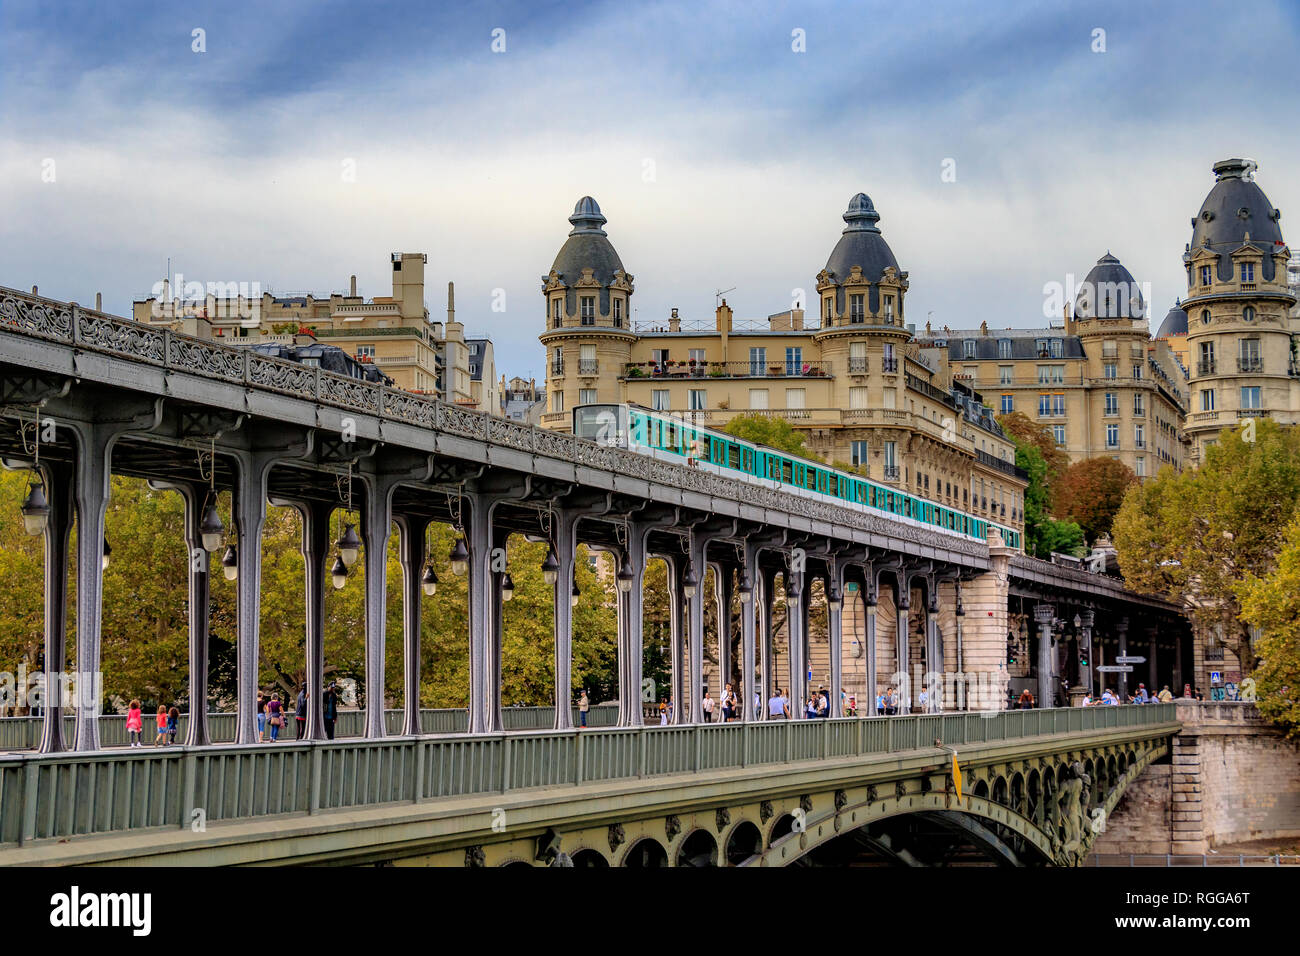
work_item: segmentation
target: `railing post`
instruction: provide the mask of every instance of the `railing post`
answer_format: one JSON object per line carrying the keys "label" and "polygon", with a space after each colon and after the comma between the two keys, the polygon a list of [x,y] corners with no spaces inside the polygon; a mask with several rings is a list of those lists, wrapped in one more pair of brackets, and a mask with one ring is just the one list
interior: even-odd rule
{"label": "railing post", "polygon": [[241,380],[246,385],[250,384],[251,375],[250,350],[245,349],[240,352],[241,374]]}
{"label": "railing post", "polygon": [[648,733],[643,726],[636,730],[640,743],[639,776],[643,778],[647,775],[648,757]]}
{"label": "railing post", "polygon": [[321,805],[322,767],[321,744],[315,740],[308,744],[311,748],[310,763],[310,792],[308,813],[313,813],[319,810]]}
{"label": "railing post", "polygon": [[[501,789],[502,794],[508,791],[510,787],[511,743],[511,739],[509,735],[503,735]],[[528,785],[526,781],[524,785]]]}
{"label": "railing post", "polygon": [[[36,838],[39,763],[31,759],[25,759],[23,765],[23,783],[22,820],[18,843],[22,845]],[[56,798],[56,794],[50,794],[51,802]]]}
{"label": "railing post", "polygon": [[81,334],[79,326],[79,318],[80,310],[78,306],[73,306],[71,310],[71,340],[74,345],[81,343]]}
{"label": "railing post", "polygon": [[787,729],[785,735],[785,762],[791,762],[793,749],[793,727],[796,719],[792,716],[786,721]]}
{"label": "railing post", "polygon": [[694,752],[693,757],[693,771],[698,773],[702,766],[701,754],[702,744],[702,724],[695,724],[693,727]]}
{"label": "railing post", "polygon": [[576,739],[575,778],[575,784],[579,785],[583,782],[584,776],[584,753],[585,755],[584,735],[579,731],[572,731]]}
{"label": "railing post", "polygon": [[187,747],[182,760],[182,794],[181,817],[178,827],[183,830],[193,820],[196,801],[197,753]]}
{"label": "railing post", "polygon": [[423,800],[424,794],[424,789],[426,754],[426,742],[418,736],[413,742],[415,749],[415,778],[413,784],[413,793],[412,800],[417,803]]}
{"label": "railing post", "polygon": [[830,721],[828,717],[822,720],[823,725],[822,744],[822,760],[829,758],[830,748]]}

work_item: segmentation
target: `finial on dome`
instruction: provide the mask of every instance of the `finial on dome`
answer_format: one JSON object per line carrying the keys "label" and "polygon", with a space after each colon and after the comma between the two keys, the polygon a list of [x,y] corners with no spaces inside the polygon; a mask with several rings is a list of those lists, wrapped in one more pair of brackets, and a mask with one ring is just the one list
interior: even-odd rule
{"label": "finial on dome", "polygon": [[842,233],[847,233],[859,231],[880,233],[880,230],[876,224],[880,218],[868,196],[860,192],[851,199],[847,209],[843,216],[846,226]]}
{"label": "finial on dome", "polygon": [[601,227],[607,222],[595,200],[589,196],[584,196],[575,205],[573,214],[569,218],[570,223],[574,226],[569,235],[589,234],[605,236],[606,234]]}

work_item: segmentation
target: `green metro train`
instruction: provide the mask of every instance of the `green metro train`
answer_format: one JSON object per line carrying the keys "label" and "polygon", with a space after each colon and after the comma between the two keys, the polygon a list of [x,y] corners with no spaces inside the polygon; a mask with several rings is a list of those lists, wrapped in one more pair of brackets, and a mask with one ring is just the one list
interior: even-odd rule
{"label": "green metro train", "polygon": [[677,463],[693,460],[698,467],[788,493],[815,498],[832,498],[841,506],[877,513],[898,521],[928,528],[938,533],[986,542],[989,528],[997,528],[1008,546],[1020,550],[1023,539],[1019,531],[813,461],[633,405],[587,404],[573,409],[573,431],[576,436]]}

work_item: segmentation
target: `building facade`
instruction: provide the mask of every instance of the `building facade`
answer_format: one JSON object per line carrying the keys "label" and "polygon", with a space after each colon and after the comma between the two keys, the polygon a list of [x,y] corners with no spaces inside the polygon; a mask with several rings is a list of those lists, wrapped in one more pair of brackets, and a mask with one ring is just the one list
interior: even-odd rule
{"label": "building facade", "polygon": [[[362,363],[373,363],[401,389],[437,396],[445,401],[498,414],[500,405],[493,386],[475,388],[476,375],[483,376],[483,361],[472,359],[462,324],[455,319],[454,286],[449,281],[446,323],[432,320],[425,302],[425,270],[427,255],[420,253],[393,253],[392,258],[392,294],[367,300],[358,294],[355,274],[347,292],[277,296],[268,292],[259,296],[227,295],[194,285],[172,293],[169,280],[163,280],[161,294],[133,302],[134,320],[237,345],[299,344],[313,340],[339,347]],[[490,340],[476,338],[478,353],[487,357],[490,373],[487,382],[496,383]]]}
{"label": "building facade", "polygon": [[1297,294],[1292,286],[1296,273],[1289,270],[1291,255],[1279,226],[1281,215],[1254,180],[1255,164],[1251,160],[1227,159],[1213,165],[1216,180],[1192,223],[1192,236],[1183,256],[1189,290],[1181,305],[1187,317],[1186,339],[1192,395],[1187,424],[1194,462],[1202,460],[1205,447],[1215,442],[1221,429],[1258,417],[1270,417],[1285,425],[1300,422],[1300,364],[1297,360]]}
{"label": "building facade", "polygon": [[990,330],[986,323],[973,330],[927,330],[917,341],[937,351],[956,379],[986,395],[998,415],[1019,412],[1049,429],[1072,461],[1104,456],[1122,461],[1140,477],[1151,477],[1166,463],[1180,470],[1185,462],[1183,420],[1187,405],[1187,379],[1166,341],[1151,341],[1141,287],[1118,259],[1107,252],[1088,273],[1072,306],[1066,308],[1063,324],[1043,328]]}
{"label": "building facade", "polygon": [[542,426],[569,431],[574,406],[596,403],[631,403],[677,415],[702,426],[723,429],[732,417],[751,414],[784,418],[805,434],[807,445],[822,459],[947,505],[1021,528],[1025,477],[1014,467],[1014,447],[972,387],[952,380],[935,354],[918,346],[904,322],[908,280],[878,228],[879,217],[866,194],[856,195],[844,215],[845,228],[816,279],[819,302],[811,317],[799,306],[758,321],[738,321],[724,299],[710,322],[687,321],[674,309],[667,320],[634,324],[629,320],[634,284],[603,228],[607,221],[591,196],[580,199],[569,221],[574,226],[543,283],[546,327],[539,338],[547,350],[546,406]]}

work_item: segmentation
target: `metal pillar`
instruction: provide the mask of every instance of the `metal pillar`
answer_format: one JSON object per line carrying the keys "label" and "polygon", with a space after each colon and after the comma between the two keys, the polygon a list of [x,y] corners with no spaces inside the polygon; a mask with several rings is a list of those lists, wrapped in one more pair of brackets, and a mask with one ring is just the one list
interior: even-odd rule
{"label": "metal pillar", "polygon": [[387,547],[391,537],[392,517],[392,499],[398,482],[386,476],[363,476],[366,488],[365,500],[361,523],[365,565],[364,617],[365,621],[365,695],[364,735],[367,739],[386,736],[385,715],[387,596]]}
{"label": "metal pillar", "polygon": [[1094,611],[1090,609],[1080,610],[1080,648],[1087,656],[1089,667],[1081,668],[1085,691],[1090,697],[1093,693],[1094,687],[1094,664],[1092,654],[1092,639],[1095,616]]}
{"label": "metal pillar", "polygon": [[1148,692],[1152,695],[1158,694],[1159,690],[1157,683],[1158,679],[1157,660],[1157,637],[1155,629],[1151,628],[1148,632],[1148,677],[1147,682]]}
{"label": "metal pillar", "polygon": [[1037,707],[1043,708],[1052,706],[1054,689],[1054,664],[1056,657],[1051,638],[1052,625],[1055,618],[1055,605],[1041,603],[1035,606],[1034,617],[1039,629],[1037,661],[1038,695]]}
{"label": "metal pillar", "polygon": [[866,691],[868,699],[868,716],[877,716],[876,705],[878,690],[876,644],[876,614],[878,599],[877,581],[874,569],[868,566],[864,579],[863,596],[866,620],[865,636],[866,676]]}
{"label": "metal pillar", "polygon": [[828,615],[828,646],[830,658],[830,677],[831,685],[828,696],[829,716],[833,718],[844,717],[841,694],[843,687],[842,660],[842,632],[844,584],[844,569],[832,560],[826,582]]}
{"label": "metal pillar", "polygon": [[[1118,656],[1123,657],[1127,655],[1127,636],[1129,621],[1127,616],[1121,616],[1116,625],[1118,644]],[[1117,673],[1120,698],[1120,703],[1126,703],[1129,695],[1128,673],[1122,671]]]}
{"label": "metal pillar", "polygon": [[805,643],[805,609],[807,602],[805,586],[805,571],[792,571],[787,573],[785,582],[787,625],[789,651],[788,655],[790,690],[788,696],[792,719],[804,718],[807,689],[806,665],[804,653]]}
{"label": "metal pillar", "polygon": [[717,611],[717,637],[719,672],[719,693],[716,699],[718,703],[717,714],[721,715],[721,702],[725,685],[731,682],[732,673],[731,646],[732,616],[731,612],[732,600],[735,588],[732,565],[723,563],[714,563],[715,598]]}
{"label": "metal pillar", "polygon": [[572,662],[573,658],[572,599],[575,578],[576,538],[577,523],[583,515],[578,511],[563,508],[556,511],[554,519],[554,544],[557,562],[559,566],[554,587],[553,605],[554,611],[554,703],[555,709],[554,730],[567,730],[573,728],[572,707]]}
{"label": "metal pillar", "polygon": [[937,582],[930,577],[927,581],[928,600],[926,619],[926,668],[927,712],[938,713],[943,709],[940,697],[943,685],[942,681],[944,669],[942,640],[938,624],[939,603]]}
{"label": "metal pillar", "polygon": [[185,742],[186,746],[205,746],[211,743],[207,720],[208,668],[210,625],[210,571],[212,555],[204,549],[200,527],[209,486],[187,482],[149,481],[150,487],[157,490],[175,490],[181,495],[183,502],[183,532],[188,554],[188,645],[189,675],[188,684],[189,710]]}
{"label": "metal pillar", "polygon": [[688,565],[697,578],[694,594],[686,599],[689,673],[687,690],[689,703],[689,711],[684,704],[680,709],[690,714],[689,722],[693,724],[703,723],[702,693],[704,686],[703,663],[703,620],[704,580],[707,567],[706,558],[708,537],[698,534],[692,534],[689,546]]}
{"label": "metal pillar", "polygon": [[957,678],[954,683],[959,699],[954,702],[956,709],[964,711],[970,709],[969,690],[964,670],[963,649],[963,624],[965,612],[961,599],[961,579],[957,577],[954,581],[955,597],[955,660]]}
{"label": "metal pillar", "polygon": [[75,505],[73,471],[71,467],[58,462],[42,465],[42,473],[50,512],[44,534],[44,693],[42,735],[39,749],[40,753],[58,753],[66,749],[63,733],[63,679],[66,669],[67,594],[69,542]]}
{"label": "metal pillar", "polygon": [[[757,687],[755,679],[756,661],[756,635],[755,620],[761,595],[761,583],[757,565],[757,547],[746,541],[743,551],[744,555],[740,583],[742,598],[740,606],[741,624],[741,642],[740,721],[750,721],[761,719],[761,713],[765,708],[765,698],[760,690],[758,714],[755,710],[754,701]],[[744,596],[748,587],[748,600]]]}
{"label": "metal pillar", "polygon": [[897,679],[899,694],[897,714],[910,714],[913,690],[910,685],[909,670],[909,636],[910,582],[907,574],[900,570],[897,575],[898,587],[896,648]]}
{"label": "metal pillar", "polygon": [[402,572],[404,713],[402,734],[408,736],[420,735],[423,731],[420,714],[422,585],[422,573],[426,555],[426,534],[431,519],[422,516],[400,515],[394,518],[399,529],[400,543],[400,560]]}
{"label": "metal pillar", "polygon": [[307,705],[306,740],[326,740],[323,713],[324,673],[324,608],[326,563],[330,545],[330,521],[334,509],[332,505],[316,502],[305,502],[296,506],[302,518],[302,537],[300,551],[304,559],[305,629],[305,644],[304,649],[307,691]]}
{"label": "metal pillar", "polygon": [[685,663],[682,658],[685,639],[684,627],[685,613],[683,593],[686,564],[681,555],[662,555],[667,567],[668,602],[670,614],[671,668],[671,684],[670,693],[672,714],[670,724],[679,724],[688,722],[683,712],[683,700],[685,677]]}
{"label": "metal pillar", "polygon": [[769,567],[759,569],[756,586],[757,620],[760,657],[760,696],[759,719],[768,720],[771,716],[768,702],[778,688],[776,684],[777,676],[773,665],[774,655],[773,617],[776,569]]}

